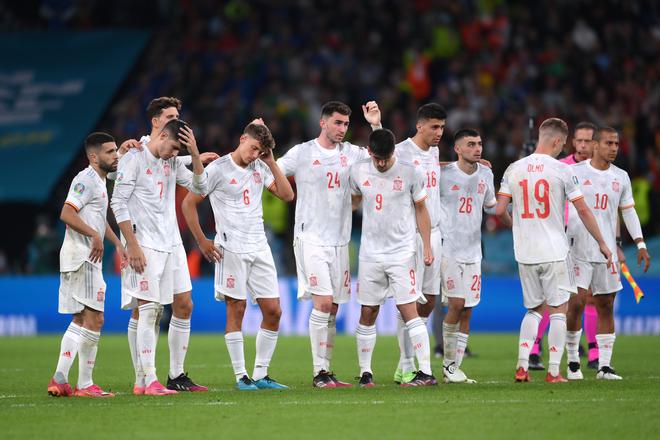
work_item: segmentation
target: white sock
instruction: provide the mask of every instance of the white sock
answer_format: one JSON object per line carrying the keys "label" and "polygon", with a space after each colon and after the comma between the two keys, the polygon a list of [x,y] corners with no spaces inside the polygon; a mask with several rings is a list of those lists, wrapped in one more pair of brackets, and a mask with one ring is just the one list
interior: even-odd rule
{"label": "white sock", "polygon": [[542,317],[539,313],[532,311],[527,311],[522,321],[520,330],[519,343],[519,351],[517,368],[522,367],[526,372],[528,369],[529,359],[529,355],[533,347],[538,331],[538,327]]}
{"label": "white sock", "polygon": [[567,331],[566,336],[566,341],[567,361],[580,363],[579,354],[579,345],[582,333],[582,329],[576,331]]}
{"label": "white sock", "polygon": [[327,340],[325,358],[325,371],[331,371],[330,367],[334,349],[335,343],[335,339],[337,331],[336,326],[336,315],[330,314],[328,321],[328,325]]}
{"label": "white sock", "polygon": [[459,323],[451,324],[443,322],[443,342],[444,348],[443,363],[444,367],[456,362],[457,334],[459,327]]}
{"label": "white sock", "polygon": [[360,371],[361,376],[364,372],[372,372],[371,365],[371,361],[376,342],[377,334],[375,325],[371,326],[367,326],[360,324],[358,324],[356,331],[357,348]]}
{"label": "white sock", "polygon": [[316,376],[320,371],[325,369],[328,332],[328,326],[330,313],[323,312],[313,309],[310,315],[308,324],[311,346],[314,376]]}
{"label": "white sock", "polygon": [[168,334],[168,341],[170,357],[170,363],[169,378],[174,379],[184,373],[184,363],[189,343],[190,335],[190,319],[183,319],[172,316],[170,322]]}
{"label": "white sock", "polygon": [[268,375],[268,368],[276,346],[278,338],[278,332],[260,328],[256,337],[256,349],[255,362],[252,379],[256,381],[261,379]]}
{"label": "white sock", "polygon": [[128,325],[128,340],[130,353],[134,368],[135,374],[135,385],[143,387],[145,386],[144,380],[144,376],[141,365],[137,349],[137,332],[138,320],[131,318]]}
{"label": "white sock", "polygon": [[77,385],[78,389],[86,388],[94,384],[93,383],[92,374],[97,353],[100,336],[100,332],[96,332],[82,327],[80,336],[79,355],[79,376]]}
{"label": "white sock", "polygon": [[459,368],[461,366],[468,343],[469,334],[465,333],[457,332],[456,335],[457,339],[456,346],[456,364]]}
{"label": "white sock", "polygon": [[247,371],[245,367],[244,351],[243,346],[244,345],[242,332],[238,331],[225,334],[225,340],[231,361],[234,373],[237,381],[241,379],[243,376],[247,376]]}
{"label": "white sock", "polygon": [[400,313],[397,313],[397,337],[399,345],[400,355],[399,363],[396,370],[401,370],[402,373],[406,374],[414,371],[415,367],[414,362],[414,354],[407,328]]}
{"label": "white sock", "polygon": [[432,375],[430,363],[430,344],[429,337],[426,325],[423,319],[418,317],[410,320],[406,323],[409,336],[418,364],[420,371],[428,375]]}
{"label": "white sock", "polygon": [[598,346],[599,356],[599,370],[604,366],[610,367],[611,360],[613,351],[613,347],[615,342],[616,336],[614,332],[610,334],[597,334],[596,338]]}
{"label": "white sock", "polygon": [[68,383],[68,374],[75,358],[78,352],[80,341],[80,335],[81,327],[71,321],[61,340],[60,354],[55,372],[54,379],[59,383]]}
{"label": "white sock", "polygon": [[147,386],[157,380],[156,372],[155,357],[156,346],[155,323],[157,319],[157,308],[158,304],[152,303],[148,303],[139,306],[139,315],[137,329],[137,349],[138,355]]}
{"label": "white sock", "polygon": [[164,309],[164,306],[158,303],[154,303],[156,308],[156,316],[154,325],[155,337],[156,344],[158,343],[160,331],[160,324]]}
{"label": "white sock", "polygon": [[556,376],[559,374],[559,368],[566,343],[567,330],[566,317],[566,313],[555,313],[550,315],[550,323],[548,335],[549,359],[548,371],[551,375]]}

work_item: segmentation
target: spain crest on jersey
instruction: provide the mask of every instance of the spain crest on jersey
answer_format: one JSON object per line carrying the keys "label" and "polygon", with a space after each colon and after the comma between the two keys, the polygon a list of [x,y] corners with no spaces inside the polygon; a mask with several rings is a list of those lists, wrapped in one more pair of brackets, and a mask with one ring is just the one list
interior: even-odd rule
{"label": "spain crest on jersey", "polygon": [[478,188],[477,193],[481,195],[485,194],[486,186],[486,184],[482,181],[481,180],[478,184]]}
{"label": "spain crest on jersey", "polygon": [[393,186],[392,190],[395,191],[402,191],[403,189],[403,181],[400,177],[396,177],[393,181]]}
{"label": "spain crest on jersey", "polygon": [[620,183],[616,180],[612,182],[612,190],[615,192],[619,192],[620,190]]}
{"label": "spain crest on jersey", "polygon": [[171,172],[171,168],[170,164],[166,162],[163,166],[163,172],[165,176],[170,176]]}
{"label": "spain crest on jersey", "polygon": [[253,174],[253,177],[255,184],[260,184],[262,183],[262,179],[260,173],[257,171],[256,170]]}
{"label": "spain crest on jersey", "polygon": [[347,167],[348,165],[348,160],[346,156],[342,155],[340,157],[340,165],[343,167]]}

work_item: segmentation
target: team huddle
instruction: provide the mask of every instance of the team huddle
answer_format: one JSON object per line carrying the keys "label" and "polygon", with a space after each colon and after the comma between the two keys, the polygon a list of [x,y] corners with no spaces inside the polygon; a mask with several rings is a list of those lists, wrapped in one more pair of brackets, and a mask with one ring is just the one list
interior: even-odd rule
{"label": "team huddle", "polygon": [[[334,100],[322,107],[319,137],[293,147],[275,161],[273,136],[261,118],[248,123],[234,151],[220,158],[214,153],[200,153],[192,129],[178,117],[182,102],[175,98],[155,98],[146,109],[152,128],[150,135],[118,145],[108,133],[92,133],[84,143],[90,165],[73,179],[60,217],[67,227],[60,255],[59,312],[74,315],[63,337],[56,371],[47,388],[52,396],[113,397],[93,382],[92,375],[102,326],[106,286],[101,267],[104,236],[114,244],[122,260],[121,308],[133,311],[128,326],[129,348],[135,372],[134,395],[167,395],[185,391],[208,391],[184,373],[192,310],[192,285],[176,217],[176,184],[189,190],[180,207],[203,256],[215,265],[214,298],[227,304],[225,339],[238,390],[287,389],[267,372],[277,344],[281,312],[276,268],[264,229],[262,203],[264,188],[287,203],[295,200],[294,250],[300,299],[314,303],[309,319],[313,386],[320,388],[352,387],[351,383],[339,380],[331,370],[338,308],[350,300],[349,246],[353,211],[361,209],[362,221],[356,300],[362,306],[356,333],[360,387],[375,387],[372,357],[377,340],[376,321],[380,306],[392,297],[398,310],[397,334],[400,356],[393,379],[403,387],[438,385],[431,368],[430,342],[426,323],[437,301],[449,306],[444,322],[442,379],[449,383],[476,383],[460,369],[469,338],[470,318],[481,297],[481,228],[483,212],[496,215],[501,223],[512,228],[525,308],[529,309],[521,324],[516,382],[529,381],[529,359],[544,311],[549,313],[549,362],[547,383],[583,379],[578,356],[582,314],[587,300],[598,309],[598,379],[621,379],[610,365],[615,337],[613,313],[614,296],[621,288],[618,259],[619,214],[638,248],[638,263],[650,264],[627,173],[613,165],[619,147],[618,133],[610,127],[592,128],[590,156],[573,166],[555,160],[569,137],[567,123],[552,117],[541,124],[536,152],[509,165],[496,194],[490,164],[481,158],[482,142],[479,132],[468,127],[454,132],[455,162],[440,162],[438,147],[448,115],[442,106],[431,103],[418,108],[415,136],[396,144],[394,133],[382,127],[379,106],[372,100],[361,107],[372,129],[366,149],[344,141],[352,109]],[[251,375],[246,368],[242,323],[248,299],[259,306],[263,318],[257,335],[255,360]],[[170,364],[165,386],[157,379],[155,357],[163,305],[173,305],[168,337]],[[197,207],[208,197],[215,221],[215,239],[208,239],[199,222]],[[68,374],[77,354],[80,374],[75,390],[69,385]],[[106,220],[109,204],[122,234],[119,239]],[[565,346],[568,354],[567,380],[558,372]],[[107,194],[106,179],[115,180],[111,197]],[[295,195],[289,177],[296,183]]]}

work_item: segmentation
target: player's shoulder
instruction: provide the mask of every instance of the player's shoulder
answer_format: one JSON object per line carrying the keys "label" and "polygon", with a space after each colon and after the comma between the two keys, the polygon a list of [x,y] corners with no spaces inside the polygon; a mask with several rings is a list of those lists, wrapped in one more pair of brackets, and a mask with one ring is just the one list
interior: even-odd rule
{"label": "player's shoulder", "polygon": [[629,177],[628,172],[625,170],[613,164],[610,164],[611,172],[616,175],[618,176],[622,176]]}
{"label": "player's shoulder", "polygon": [[353,144],[349,142],[341,142],[338,146],[340,152],[344,154],[361,154],[365,152],[366,152],[366,148]]}
{"label": "player's shoulder", "polygon": [[[492,177],[493,175],[492,169],[480,163],[477,163],[477,171],[478,173],[487,177]],[[455,164],[456,162],[452,163]]]}

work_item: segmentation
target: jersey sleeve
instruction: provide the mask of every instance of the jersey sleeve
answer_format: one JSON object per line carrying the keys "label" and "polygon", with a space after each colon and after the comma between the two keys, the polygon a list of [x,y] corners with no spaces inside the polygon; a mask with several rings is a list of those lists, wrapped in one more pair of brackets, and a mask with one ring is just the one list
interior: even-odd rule
{"label": "jersey sleeve", "polygon": [[282,157],[277,160],[278,165],[282,171],[286,176],[291,176],[295,174],[297,167],[298,158],[300,149],[300,145],[295,145],[285,153]]}
{"label": "jersey sleeve", "polygon": [[424,200],[429,196],[425,188],[424,177],[422,173],[418,169],[413,169],[413,176],[411,188],[411,194],[415,203],[418,203]]}
{"label": "jersey sleeve", "polygon": [[625,177],[622,183],[622,189],[621,198],[620,202],[619,209],[625,209],[630,208],[635,206],[635,203],[632,192],[632,187],[631,182],[629,176],[625,173]]}
{"label": "jersey sleeve", "polygon": [[271,170],[270,169],[266,164],[262,162],[261,165],[262,172],[264,184],[265,188],[270,189],[270,188],[273,184],[275,180]]}
{"label": "jersey sleeve", "polygon": [[216,160],[206,168],[207,180],[207,192],[204,194],[205,196],[211,193],[220,187],[222,183],[222,174]]}
{"label": "jersey sleeve", "polygon": [[494,187],[494,177],[492,172],[486,172],[486,190],[484,200],[484,208],[490,208],[496,205],[497,202],[496,199]]}
{"label": "jersey sleeve", "polygon": [[196,175],[181,162],[177,160],[175,164],[176,168],[176,183],[188,189],[188,190],[197,194],[207,194],[208,190],[207,173],[205,169],[201,175]]}
{"label": "jersey sleeve", "polygon": [[137,154],[127,154],[122,157],[119,163],[115,184],[110,204],[116,219],[117,223],[130,220],[130,216],[128,208],[128,202],[134,190],[138,174],[140,170],[140,161]]}
{"label": "jersey sleeve", "polygon": [[574,173],[571,167],[567,165],[563,165],[562,170],[561,176],[564,186],[565,190],[566,198],[572,202],[584,197],[579,187],[578,178]]}
{"label": "jersey sleeve", "polygon": [[184,156],[178,156],[177,155],[176,160],[179,164],[180,165],[186,166],[186,167],[191,165],[192,163],[192,156],[188,155]]}
{"label": "jersey sleeve", "polygon": [[512,197],[509,180],[510,176],[511,164],[506,170],[503,176],[500,184],[500,188],[497,194],[500,195],[510,198]]}
{"label": "jersey sleeve", "polygon": [[77,175],[72,182],[64,204],[69,205],[79,212],[93,197],[93,187],[92,182],[80,175]]}

